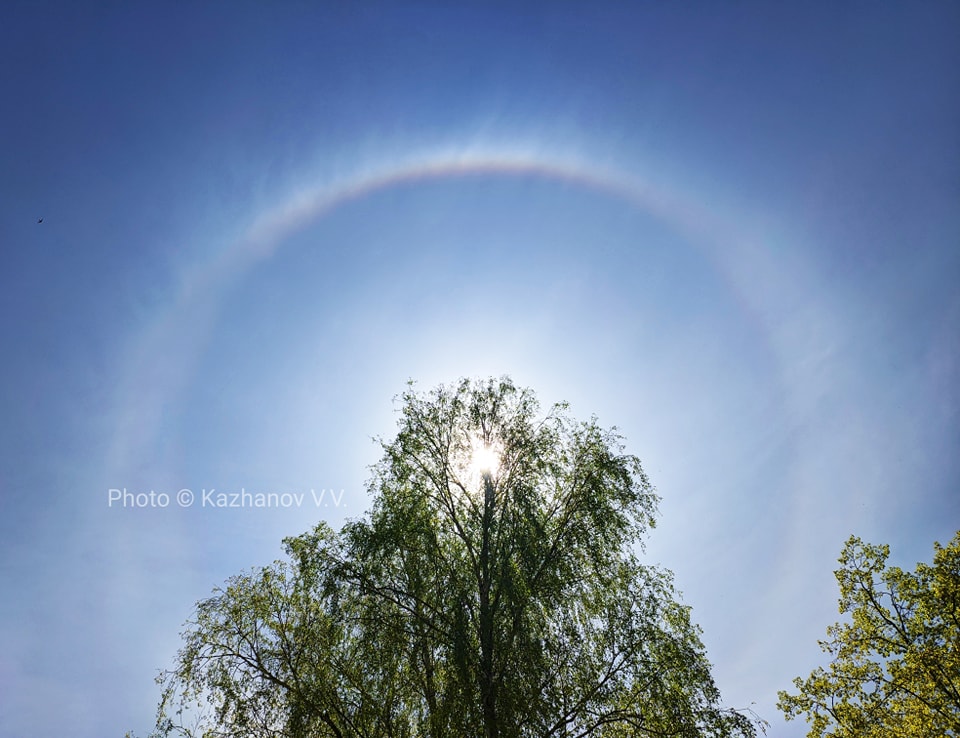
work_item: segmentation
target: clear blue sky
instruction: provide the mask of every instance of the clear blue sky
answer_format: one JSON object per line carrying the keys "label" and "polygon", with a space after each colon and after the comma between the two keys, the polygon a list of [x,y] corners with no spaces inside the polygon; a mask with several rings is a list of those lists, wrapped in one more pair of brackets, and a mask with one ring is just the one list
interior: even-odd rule
{"label": "clear blue sky", "polygon": [[[152,676],[171,663],[192,605],[228,576],[281,555],[280,538],[364,512],[366,468],[379,455],[371,437],[394,431],[393,398],[412,377],[425,389],[462,376],[510,375],[549,403],[568,399],[573,414],[619,427],[663,496],[661,522],[648,541],[647,556],[672,569],[700,625],[726,702],[755,708],[785,738],[804,735],[803,723],[782,723],[774,693],[821,661],[816,641],[837,615],[832,569],[848,535],[892,544],[895,562],[911,567],[960,527],[960,6],[954,3],[523,4],[482,9],[411,3],[4,3],[0,33],[0,695],[0,735],[108,736],[149,729],[158,695]],[[301,507],[221,510],[203,506],[202,490],[305,493]],[[111,505],[109,489],[170,494],[167,508]],[[183,508],[174,495],[188,487],[197,497]]]}

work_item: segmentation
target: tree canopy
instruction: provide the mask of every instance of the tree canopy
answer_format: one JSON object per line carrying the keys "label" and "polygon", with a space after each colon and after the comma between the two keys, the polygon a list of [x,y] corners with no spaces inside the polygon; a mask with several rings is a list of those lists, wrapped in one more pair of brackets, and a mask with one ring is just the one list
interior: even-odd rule
{"label": "tree canopy", "polygon": [[946,547],[935,543],[933,564],[919,563],[914,573],[886,564],[890,548],[886,545],[870,545],[853,536],[847,541],[839,561],[842,567],[835,572],[840,588],[840,612],[850,618],[827,628],[828,640],[820,642],[821,649],[832,657],[828,668],[816,668],[807,679],[794,679],[798,694],[779,693],[779,707],[790,720],[804,713],[810,725],[809,737],[829,735],[841,738],[960,736],[960,531]]}
{"label": "tree canopy", "polygon": [[637,550],[655,517],[658,499],[636,456],[625,454],[620,436],[591,422],[574,422],[560,404],[541,417],[535,395],[504,379],[444,386],[424,395],[411,388],[402,396],[398,435],[384,447],[370,482],[372,511],[335,532],[322,523],[306,534],[285,540],[287,559],[234,577],[200,604],[186,628],[175,668],[161,675],[163,690],[156,731],[162,735],[397,737],[484,736],[491,738],[602,736],[755,736],[759,723],[740,712],[723,708],[697,628],[674,589],[670,572],[641,562]]}

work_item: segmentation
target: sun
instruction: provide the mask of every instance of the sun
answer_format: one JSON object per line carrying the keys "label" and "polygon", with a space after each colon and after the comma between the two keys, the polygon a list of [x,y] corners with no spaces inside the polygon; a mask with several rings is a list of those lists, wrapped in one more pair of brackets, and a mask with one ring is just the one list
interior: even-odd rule
{"label": "sun", "polygon": [[489,475],[494,477],[499,469],[500,459],[500,450],[498,444],[484,443],[482,439],[475,438],[471,445],[471,454],[469,466],[470,471],[474,474],[481,477]]}

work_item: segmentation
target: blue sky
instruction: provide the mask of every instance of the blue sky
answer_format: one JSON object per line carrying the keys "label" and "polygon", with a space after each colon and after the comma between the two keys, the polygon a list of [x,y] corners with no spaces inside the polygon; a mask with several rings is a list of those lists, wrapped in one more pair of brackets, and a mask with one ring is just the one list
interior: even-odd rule
{"label": "blue sky", "polygon": [[[672,570],[700,625],[726,703],[753,707],[785,738],[806,733],[774,710],[775,692],[821,661],[816,641],[836,618],[835,561],[849,534],[892,545],[895,561],[911,567],[960,528],[960,288],[960,11],[955,4],[557,4],[450,8],[435,4],[100,4],[7,2],[0,30],[0,346],[0,694],[0,736],[147,732],[158,695],[152,676],[171,663],[192,605],[228,576],[279,557],[281,537],[363,514],[367,468],[378,456],[372,437],[392,435],[394,398],[412,378],[424,389],[465,376],[510,375],[548,404],[567,399],[574,415],[619,427],[663,496],[661,521],[647,543],[647,556]],[[306,493],[300,507],[220,510],[202,505],[202,490]],[[170,494],[166,509],[110,504],[109,489]],[[197,495],[189,508],[175,502],[184,487]]]}

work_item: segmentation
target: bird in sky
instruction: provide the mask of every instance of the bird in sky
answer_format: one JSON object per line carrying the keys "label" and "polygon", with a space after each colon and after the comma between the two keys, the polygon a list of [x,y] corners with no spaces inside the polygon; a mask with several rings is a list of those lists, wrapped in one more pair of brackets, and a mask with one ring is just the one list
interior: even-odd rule
{"label": "bird in sky", "polygon": [[40,217],[37,222],[38,224],[43,223],[43,219],[44,218]]}

